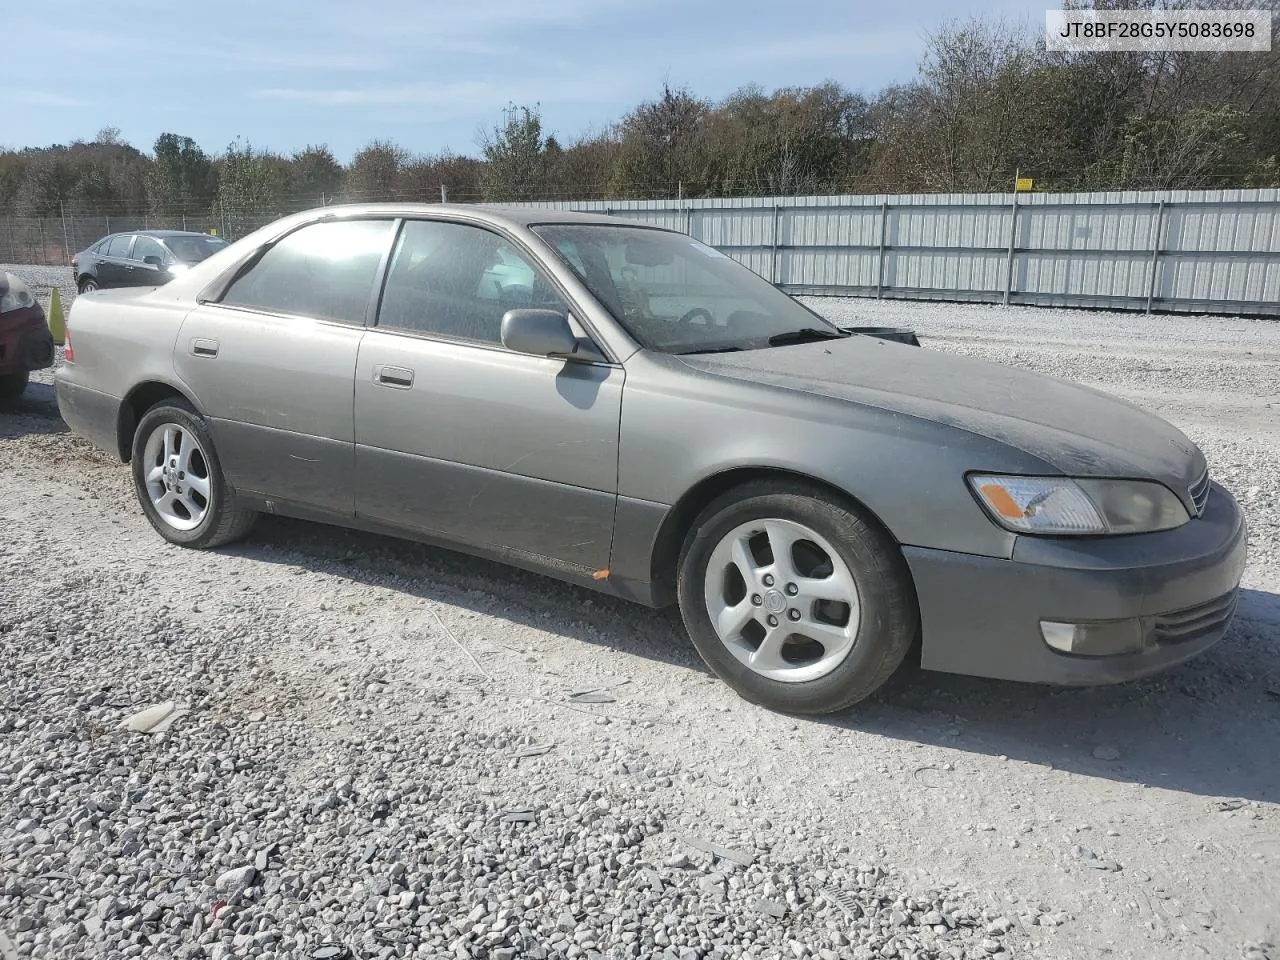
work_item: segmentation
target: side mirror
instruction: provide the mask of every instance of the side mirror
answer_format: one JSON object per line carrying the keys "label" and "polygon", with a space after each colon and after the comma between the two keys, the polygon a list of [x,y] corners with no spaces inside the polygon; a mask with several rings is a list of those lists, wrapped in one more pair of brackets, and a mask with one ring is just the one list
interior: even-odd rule
{"label": "side mirror", "polygon": [[162,262],[161,257],[157,255],[148,255],[143,258],[143,263],[159,267]]}
{"label": "side mirror", "polygon": [[593,361],[605,359],[590,341],[578,338],[574,333],[565,314],[555,310],[541,309],[512,309],[505,313],[501,322],[501,342],[510,350],[531,355]]}

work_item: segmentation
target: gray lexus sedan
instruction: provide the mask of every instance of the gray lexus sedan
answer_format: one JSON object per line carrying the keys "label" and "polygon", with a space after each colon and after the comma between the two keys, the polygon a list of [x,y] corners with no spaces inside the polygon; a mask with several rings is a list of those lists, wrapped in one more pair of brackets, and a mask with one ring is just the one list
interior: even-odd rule
{"label": "gray lexus sedan", "polygon": [[784,712],[819,713],[843,709],[875,692],[915,646],[923,668],[1024,681],[1091,685],[1143,676],[1202,653],[1226,632],[1245,560],[1245,523],[1234,499],[1209,478],[1203,453],[1168,423],[1125,402],[1071,383],[839,329],[723,254],[682,234],[603,217],[544,211],[406,204],[332,207],[288,217],[238,241],[161,287],[101,292],[77,298],[70,314],[66,363],[57,371],[57,401],[70,427],[130,464],[142,511],[165,540],[203,549],[245,536],[259,513],[277,513],[443,544],[653,606],[677,605],[692,642],[710,667],[744,697]]}

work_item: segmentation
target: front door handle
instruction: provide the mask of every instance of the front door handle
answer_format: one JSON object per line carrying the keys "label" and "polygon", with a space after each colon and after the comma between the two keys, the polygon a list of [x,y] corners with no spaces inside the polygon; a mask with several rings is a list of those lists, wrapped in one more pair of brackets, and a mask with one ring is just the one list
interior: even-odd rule
{"label": "front door handle", "polygon": [[194,338],[191,342],[190,348],[192,355],[199,357],[212,358],[217,356],[219,348],[219,343],[217,340],[198,338]]}
{"label": "front door handle", "polygon": [[393,366],[377,366],[375,370],[375,381],[380,384],[401,389],[408,389],[412,387],[414,376],[413,369]]}

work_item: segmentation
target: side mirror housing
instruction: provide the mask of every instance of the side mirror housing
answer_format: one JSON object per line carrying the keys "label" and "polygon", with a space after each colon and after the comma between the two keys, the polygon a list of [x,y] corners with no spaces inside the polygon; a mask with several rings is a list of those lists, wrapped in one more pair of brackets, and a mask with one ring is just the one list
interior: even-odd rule
{"label": "side mirror housing", "polygon": [[575,335],[565,314],[557,310],[524,308],[506,311],[501,322],[501,341],[508,349],[530,355],[561,358],[568,360],[598,361],[604,359],[594,344]]}

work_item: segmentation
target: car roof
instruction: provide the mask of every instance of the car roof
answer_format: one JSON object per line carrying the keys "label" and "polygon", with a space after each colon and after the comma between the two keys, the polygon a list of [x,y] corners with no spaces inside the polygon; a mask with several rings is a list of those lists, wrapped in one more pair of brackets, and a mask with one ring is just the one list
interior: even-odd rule
{"label": "car roof", "polygon": [[144,230],[122,231],[128,233],[160,239],[175,237],[208,237],[214,239],[223,239],[218,237],[213,237],[209,234],[193,231],[150,229],[142,229]]}
{"label": "car roof", "polygon": [[104,241],[120,236],[146,236],[158,239],[163,239],[175,237],[200,237],[221,240],[226,238],[219,237],[204,233],[193,231],[153,229],[142,229],[140,230],[126,230],[113,232],[102,237],[89,246],[93,246]]}
{"label": "car roof", "polygon": [[313,217],[321,213],[346,216],[358,215],[399,216],[409,217],[458,215],[499,224],[522,226],[552,223],[646,227],[647,225],[617,217],[591,213],[536,207],[513,207],[496,204],[387,203],[364,203],[360,204],[337,204],[311,211]]}

